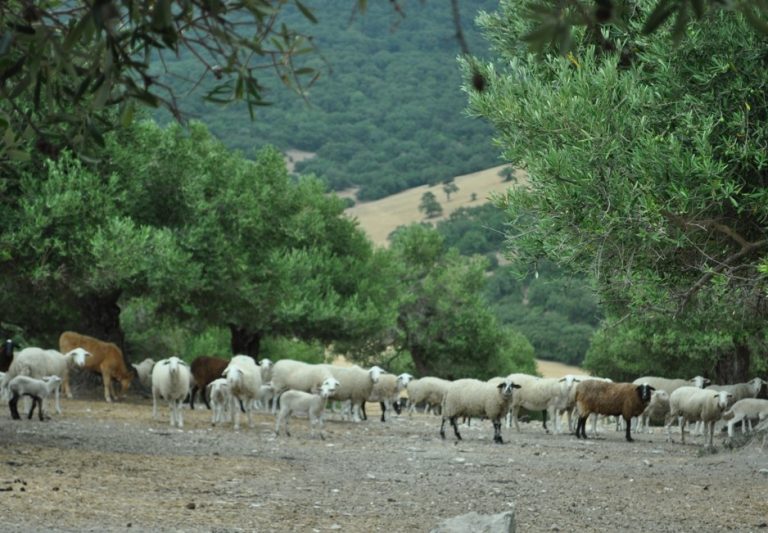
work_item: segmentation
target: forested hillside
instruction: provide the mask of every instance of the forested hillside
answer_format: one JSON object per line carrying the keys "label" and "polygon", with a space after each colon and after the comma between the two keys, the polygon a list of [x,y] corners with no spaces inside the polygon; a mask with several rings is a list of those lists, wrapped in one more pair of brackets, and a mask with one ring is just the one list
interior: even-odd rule
{"label": "forested hillside", "polygon": [[[334,190],[359,185],[359,199],[377,199],[413,186],[438,182],[500,164],[499,151],[491,145],[491,129],[482,121],[468,117],[456,59],[460,51],[448,2],[414,2],[405,4],[403,18],[387,3],[370,3],[364,15],[354,13],[348,0],[308,2],[319,22],[311,26],[299,12],[286,11],[286,22],[295,27],[306,27],[321,55],[308,54],[307,63],[323,72],[309,91],[306,100],[278,85],[266,93],[274,105],[257,108],[254,121],[247,120],[248,110],[244,104],[224,107],[202,100],[205,84],[194,88],[202,69],[194,57],[183,57],[167,66],[178,75],[167,82],[176,87],[189,89],[180,104],[191,116],[204,122],[227,147],[239,149],[250,158],[260,146],[271,144],[283,151],[295,149],[316,153],[316,157],[297,166],[301,173],[314,173]],[[483,57],[486,47],[473,23],[478,9],[495,9],[495,1],[461,2],[464,33],[472,53]]]}

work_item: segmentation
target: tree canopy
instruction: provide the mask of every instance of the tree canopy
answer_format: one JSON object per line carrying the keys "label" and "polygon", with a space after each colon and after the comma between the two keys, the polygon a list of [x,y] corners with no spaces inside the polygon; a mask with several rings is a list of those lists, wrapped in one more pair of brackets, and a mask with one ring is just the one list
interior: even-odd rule
{"label": "tree canopy", "polygon": [[[720,331],[729,341],[719,343],[716,360],[696,360],[697,368],[723,380],[741,379],[765,366],[764,349],[756,350],[765,341],[766,249],[766,161],[764,151],[766,105],[762,65],[768,43],[740,14],[718,11],[706,13],[706,25],[691,26],[678,46],[662,35],[645,36],[642,15],[654,4],[644,1],[618,25],[601,35],[614,46],[602,46],[588,30],[577,33],[569,56],[547,53],[534,57],[519,41],[531,27],[517,3],[503,2],[499,13],[482,15],[480,20],[504,67],[487,64],[482,69],[489,83],[482,93],[467,85],[472,110],[493,123],[506,159],[528,170],[531,187],[513,189],[499,201],[515,222],[509,241],[512,255],[531,265],[546,257],[570,271],[590,273],[597,282],[601,301],[610,315],[608,323],[632,320],[627,326],[654,336],[661,329],[675,330],[676,348],[665,350],[681,353],[694,341],[685,338],[707,335],[706,327]],[[687,331],[675,325],[682,321],[699,326]]]}

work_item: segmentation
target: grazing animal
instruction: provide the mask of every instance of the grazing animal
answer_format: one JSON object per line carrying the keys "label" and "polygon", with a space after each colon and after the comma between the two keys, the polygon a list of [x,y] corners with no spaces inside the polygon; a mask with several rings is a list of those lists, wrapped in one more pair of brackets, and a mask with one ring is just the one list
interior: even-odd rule
{"label": "grazing animal", "polygon": [[221,377],[224,370],[229,364],[231,360],[222,358],[210,356],[199,356],[192,361],[190,366],[193,377],[193,385],[190,394],[190,409],[194,409],[194,404],[196,396],[199,391],[207,408],[212,409],[206,394],[206,390],[209,384]]}
{"label": "grazing animal", "polygon": [[191,379],[191,374],[188,364],[177,357],[173,356],[169,358],[158,361],[154,366],[152,374],[153,418],[157,418],[157,399],[161,398],[169,402],[170,412],[170,425],[183,428],[182,404],[189,391]]}
{"label": "grazing animal", "polygon": [[505,416],[513,399],[513,391],[521,387],[506,377],[502,383],[495,384],[473,379],[462,379],[451,382],[445,393],[442,404],[442,419],[440,431],[441,438],[445,440],[445,423],[448,419],[454,430],[455,435],[458,440],[462,440],[456,421],[459,416],[488,418],[492,421],[494,429],[494,442],[500,444],[504,443],[501,435],[501,418]]}
{"label": "grazing animal", "polygon": [[231,404],[231,393],[226,378],[219,378],[208,384],[207,388],[208,396],[210,400],[212,412],[212,426],[226,421],[226,416]]}
{"label": "grazing animal", "polygon": [[66,353],[78,347],[83,348],[92,355],[88,358],[83,368],[102,375],[105,400],[109,402],[118,397],[113,388],[112,379],[120,381],[121,387],[120,397],[124,397],[127,393],[135,374],[133,368],[127,366],[121,350],[116,344],[99,340],[95,338],[70,331],[65,331],[59,337],[59,349],[62,353]]}
{"label": "grazing animal", "polygon": [[35,407],[38,407],[39,420],[44,421],[44,415],[43,400],[51,395],[60,386],[62,379],[58,376],[47,376],[42,379],[31,378],[27,376],[19,375],[10,380],[8,386],[11,397],[9,401],[9,406],[12,418],[19,421],[20,417],[17,405],[20,397],[25,395],[31,397],[33,401],[32,406],[28,414],[28,419],[32,418]]}
{"label": "grazing animal", "polygon": [[670,412],[665,426],[667,431],[667,440],[671,441],[670,427],[676,416],[679,421],[681,432],[681,441],[685,444],[685,428],[686,422],[695,422],[702,421],[704,425],[704,440],[706,441],[706,430],[709,429],[709,446],[713,446],[714,428],[715,422],[721,419],[724,412],[728,407],[732,393],[725,391],[715,391],[693,387],[680,387],[670,395]]}
{"label": "grazing animal", "polygon": [[0,372],[6,372],[9,368],[12,362],[14,355],[14,344],[12,339],[7,339],[0,347]]}
{"label": "grazing animal", "polygon": [[416,410],[416,406],[422,403],[426,404],[425,405],[424,413],[435,410],[441,406],[446,390],[451,381],[436,377],[428,376],[417,379],[411,379],[406,387],[408,398],[408,413],[410,417]]}
{"label": "grazing animal", "polygon": [[628,442],[632,442],[631,431],[631,422],[632,418],[641,414],[650,402],[654,388],[648,384],[620,383],[615,383],[596,380],[587,380],[579,383],[576,387],[576,403],[579,415],[576,431],[576,437],[586,439],[586,422],[591,413],[612,416],[622,416],[626,424],[626,432],[625,437]]}
{"label": "grazing animal", "polygon": [[272,404],[272,413],[277,414],[277,404],[276,399],[282,392],[290,389],[308,392],[319,390],[326,379],[334,377],[327,365],[321,364],[312,364],[290,359],[283,359],[274,363],[272,370],[272,377],[271,381],[274,389],[275,399]]}
{"label": "grazing animal", "polygon": [[[72,395],[69,385],[69,370],[74,367],[83,367],[90,354],[81,348],[76,348],[67,353],[63,354],[56,350],[46,350],[36,347],[28,347],[17,353],[2,383],[6,384],[14,377],[20,375],[41,379],[46,376],[57,375],[61,380],[61,390],[71,399]],[[55,393],[55,405],[57,413],[61,414],[59,387]]]}
{"label": "grazing animal", "polygon": [[229,364],[224,370],[222,374],[226,379],[232,396],[232,404],[231,406],[234,429],[239,429],[239,411],[234,403],[235,399],[239,401],[241,406],[245,411],[248,418],[249,427],[253,427],[253,422],[252,413],[254,400],[258,398],[261,385],[261,370],[252,357],[245,355],[234,355]]}
{"label": "grazing animal", "polygon": [[280,409],[276,420],[275,435],[280,436],[280,428],[284,422],[286,436],[290,436],[288,422],[291,414],[306,413],[309,419],[311,430],[311,436],[314,437],[317,429],[322,440],[326,440],[323,431],[323,415],[328,398],[333,395],[341,384],[334,378],[327,378],[320,386],[318,391],[311,393],[295,390],[288,390],[282,393],[279,397]]}
{"label": "grazing animal", "polygon": [[751,430],[751,420],[756,419],[761,422],[768,417],[768,400],[764,399],[748,398],[740,400],[733,404],[729,410],[723,414],[723,419],[728,421],[727,427],[729,437],[733,437],[733,429],[735,424],[743,420],[742,433],[746,433],[746,428],[749,424]]}

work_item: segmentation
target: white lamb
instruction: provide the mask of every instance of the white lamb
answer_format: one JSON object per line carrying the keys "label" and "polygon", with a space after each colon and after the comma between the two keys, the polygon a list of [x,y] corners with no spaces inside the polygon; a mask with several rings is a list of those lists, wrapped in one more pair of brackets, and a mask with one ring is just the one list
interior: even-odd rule
{"label": "white lamb", "polygon": [[274,363],[268,358],[262,358],[258,363],[261,373],[262,383],[266,384],[270,382],[272,378],[272,374]]}
{"label": "white lamb", "polygon": [[[326,379],[334,377],[330,370],[323,364],[311,364],[289,359],[282,359],[273,364],[272,371],[272,385],[276,396],[288,389],[297,390],[308,392],[319,390],[320,387]],[[274,398],[272,412],[276,415],[277,407],[277,402]]]}
{"label": "white lamb", "polygon": [[261,385],[261,370],[252,357],[245,355],[234,355],[222,374],[227,379],[232,397],[231,410],[234,429],[239,430],[239,417],[240,411],[237,402],[242,406],[246,413],[249,427],[253,427],[252,413],[253,409],[253,403],[258,397]]}
{"label": "white lamb", "polygon": [[431,376],[428,376],[413,380],[410,380],[406,388],[408,397],[408,412],[411,416],[415,411],[417,405],[424,403],[425,407],[424,412],[425,414],[441,406],[446,391],[451,381]]}
{"label": "white lamb", "polygon": [[44,410],[43,401],[56,391],[59,388],[62,381],[59,376],[47,376],[42,379],[38,379],[20,375],[11,379],[8,384],[8,389],[11,397],[9,403],[12,418],[17,420],[21,418],[19,414],[17,405],[20,397],[26,395],[32,398],[32,406],[28,414],[28,419],[32,418],[35,407],[38,406],[38,413],[40,421],[44,420]]}
{"label": "white lamb", "polygon": [[402,392],[413,378],[412,374],[404,373],[397,376],[388,373],[380,376],[378,383],[375,384],[367,401],[372,402],[378,402],[381,407],[381,421],[385,423],[386,417],[386,411],[394,408],[399,415],[399,399]]}
{"label": "white lamb", "polygon": [[441,438],[445,439],[445,421],[449,420],[454,429],[455,436],[459,441],[461,438],[456,421],[459,416],[470,417],[488,418],[492,421],[494,429],[494,443],[503,443],[501,435],[501,418],[505,416],[513,399],[513,389],[520,389],[520,385],[515,384],[508,377],[503,382],[497,385],[474,379],[462,379],[451,382],[447,389],[443,399],[442,408],[442,418],[440,432]]}
{"label": "white lamb", "polygon": [[281,424],[285,423],[285,435],[290,436],[288,425],[289,418],[292,414],[307,413],[311,429],[311,436],[315,437],[315,432],[318,427],[321,439],[325,439],[323,432],[323,415],[328,398],[333,395],[341,384],[334,378],[327,378],[321,385],[318,392],[308,393],[304,391],[292,390],[285,391],[279,398],[280,410],[276,420],[275,433],[279,437]]}
{"label": "white lamb", "polygon": [[147,358],[138,364],[132,364],[140,383],[145,389],[150,390],[152,385],[152,373],[155,363],[154,359]]}
{"label": "white lamb", "polygon": [[[73,367],[83,367],[90,353],[81,348],[76,348],[65,354],[53,349],[43,349],[36,347],[27,347],[16,354],[2,382],[6,384],[16,376],[23,375],[34,378],[41,379],[45,376],[57,375],[61,380],[61,390],[69,398],[73,397],[69,385],[69,370]],[[57,414],[61,414],[60,396],[58,388],[55,393],[55,406]]]}
{"label": "white lamb", "polygon": [[728,421],[727,425],[729,437],[733,437],[733,429],[736,423],[743,420],[742,433],[745,433],[749,424],[751,431],[751,422],[754,418],[760,422],[768,418],[768,399],[745,398],[740,400],[733,404],[729,410],[723,414],[723,419]]}
{"label": "white lamb", "polygon": [[367,370],[355,365],[348,367],[344,367],[332,365],[326,365],[332,375],[340,384],[333,394],[333,399],[340,401],[350,401],[352,410],[352,418],[354,422],[360,422],[361,418],[361,404],[368,399],[375,384],[379,381],[380,377],[384,372],[380,367],[374,366]]}
{"label": "white lamb", "polygon": [[670,396],[670,411],[666,425],[667,435],[667,441],[671,440],[670,427],[676,416],[678,418],[681,430],[681,440],[685,444],[685,422],[704,421],[705,429],[704,439],[706,442],[706,429],[709,428],[709,446],[713,446],[714,427],[716,421],[720,420],[729,403],[729,398],[733,395],[725,391],[712,391],[695,387],[679,387]]}
{"label": "white lamb", "polygon": [[174,356],[169,358],[158,361],[154,366],[152,374],[153,418],[157,419],[157,399],[161,398],[169,402],[170,412],[170,425],[183,428],[182,404],[189,392],[192,378],[189,364]]}
{"label": "white lamb", "polygon": [[206,390],[211,405],[212,413],[212,425],[225,422],[227,413],[231,405],[231,392],[226,378],[218,378],[207,385]]}

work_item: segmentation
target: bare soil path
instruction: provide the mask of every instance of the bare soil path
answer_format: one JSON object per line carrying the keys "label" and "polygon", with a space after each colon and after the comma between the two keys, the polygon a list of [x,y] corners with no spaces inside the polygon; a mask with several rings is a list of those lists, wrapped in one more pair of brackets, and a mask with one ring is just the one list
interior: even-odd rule
{"label": "bare soil path", "polygon": [[310,439],[306,420],[292,420],[293,437],[274,438],[272,416],[259,412],[254,428],[210,427],[208,410],[184,411],[185,429],[169,429],[167,407],[161,408],[162,420],[152,420],[150,401],[136,398],[111,405],[97,399],[63,401],[64,414],[47,421],[12,421],[7,411],[0,414],[0,531],[281,531],[426,532],[444,518],[468,512],[497,513],[515,506],[519,531],[634,531],[653,532],[768,531],[768,452],[753,444],[732,453],[718,444],[718,454],[702,453],[697,445],[666,442],[662,433],[638,436],[635,443],[624,442],[622,434],[605,428],[598,439],[583,442],[570,435],[546,435],[537,423],[525,424],[521,434],[504,428],[505,445],[493,445],[490,422],[475,422],[462,428],[464,440],[456,444],[452,435],[443,442],[438,435],[440,418],[422,415],[397,417],[381,424],[371,404],[368,421],[357,424],[329,415],[326,441]]}

